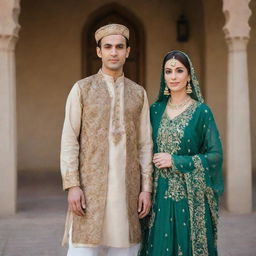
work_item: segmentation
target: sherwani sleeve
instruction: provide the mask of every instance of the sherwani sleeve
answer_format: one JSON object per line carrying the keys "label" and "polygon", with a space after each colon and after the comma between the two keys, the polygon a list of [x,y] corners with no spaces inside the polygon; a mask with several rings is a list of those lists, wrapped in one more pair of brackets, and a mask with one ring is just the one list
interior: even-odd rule
{"label": "sherwani sleeve", "polygon": [[153,169],[152,164],[152,146],[151,129],[149,113],[149,108],[147,96],[145,90],[144,93],[144,102],[143,107],[141,112],[139,130],[139,158],[141,170],[142,183],[141,184],[141,191],[150,192],[152,192],[152,173]]}
{"label": "sherwani sleeve", "polygon": [[65,190],[71,187],[80,186],[79,171],[79,138],[81,122],[82,107],[81,100],[79,85],[76,83],[71,90],[67,99],[65,111],[65,117],[62,134],[61,143],[61,148],[60,161],[61,171],[63,183],[63,189]]}

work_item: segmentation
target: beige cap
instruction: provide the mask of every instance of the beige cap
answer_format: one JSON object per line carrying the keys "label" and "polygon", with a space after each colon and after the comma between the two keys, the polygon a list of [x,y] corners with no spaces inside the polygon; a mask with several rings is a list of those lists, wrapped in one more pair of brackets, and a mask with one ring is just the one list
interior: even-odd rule
{"label": "beige cap", "polygon": [[95,39],[98,44],[98,42],[99,40],[106,36],[111,35],[121,35],[129,39],[129,30],[126,26],[119,24],[108,24],[110,25],[106,25],[98,29],[95,33]]}

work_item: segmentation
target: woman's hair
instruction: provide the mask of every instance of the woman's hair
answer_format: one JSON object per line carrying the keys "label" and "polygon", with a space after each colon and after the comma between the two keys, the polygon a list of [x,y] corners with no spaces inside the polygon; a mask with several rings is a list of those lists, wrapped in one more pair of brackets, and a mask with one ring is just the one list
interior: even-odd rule
{"label": "woman's hair", "polygon": [[172,51],[166,55],[163,61],[163,70],[164,68],[164,67],[167,61],[173,58],[173,57],[177,60],[181,62],[186,68],[187,69],[189,74],[191,74],[190,70],[190,66],[189,62],[187,58],[182,52],[174,50],[175,51]]}

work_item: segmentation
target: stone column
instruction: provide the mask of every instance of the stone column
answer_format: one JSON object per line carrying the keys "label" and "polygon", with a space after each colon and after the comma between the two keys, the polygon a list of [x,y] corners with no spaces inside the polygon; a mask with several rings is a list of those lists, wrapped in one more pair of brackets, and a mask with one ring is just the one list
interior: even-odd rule
{"label": "stone column", "polygon": [[223,10],[226,19],[226,23],[224,27],[224,31],[228,47],[228,77],[227,104],[228,108],[227,113],[227,155],[226,196],[227,208],[230,212],[239,213],[248,213],[252,211],[252,177],[251,154],[250,112],[249,103],[248,65],[247,64],[247,45],[249,38],[249,34],[250,28],[248,22],[251,12],[248,5],[251,0],[223,0]]}
{"label": "stone column", "polygon": [[0,5],[0,215],[14,214],[16,207],[16,178],[17,174],[16,161],[16,103],[15,62],[15,46],[18,36],[19,25],[17,23],[19,12],[19,0],[1,0]]}

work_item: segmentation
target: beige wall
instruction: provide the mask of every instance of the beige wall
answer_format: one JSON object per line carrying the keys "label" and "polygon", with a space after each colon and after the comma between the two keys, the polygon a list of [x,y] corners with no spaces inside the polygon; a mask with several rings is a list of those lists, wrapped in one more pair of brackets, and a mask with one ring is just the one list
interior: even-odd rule
{"label": "beige wall", "polygon": [[[183,50],[190,55],[199,78],[203,81],[202,58],[204,47],[203,22],[203,11],[200,7],[200,1],[179,1],[180,6],[175,6],[174,3],[179,3],[175,1],[158,1],[167,5],[157,4],[163,8],[159,9],[152,5],[152,11],[151,9],[152,16],[150,22],[147,22],[147,17],[144,21],[147,37],[146,36],[147,48],[147,55],[146,53],[147,61],[146,65],[147,83],[147,91],[150,103],[152,103],[156,98],[159,90],[160,72],[163,57],[168,52],[175,49]],[[190,27],[190,37],[189,42],[181,43],[176,41],[176,20],[180,14],[184,13],[188,19]],[[196,4],[198,7],[196,10],[192,4]],[[156,15],[156,9],[160,13]],[[155,1],[149,1],[150,4]],[[139,11],[137,15],[141,15]]]}
{"label": "beige wall", "polygon": [[[114,2],[107,0],[98,1],[94,0],[64,0],[60,2],[47,0],[43,1],[22,0],[20,22],[21,26],[20,39],[17,46],[17,97],[18,119],[18,170],[30,170],[34,171],[45,170],[59,171],[59,152],[61,131],[64,115],[64,106],[67,95],[73,83],[81,77],[81,46],[82,30],[87,21],[87,17],[103,5]],[[185,50],[191,57],[199,76],[206,100],[213,110],[225,145],[226,139],[226,118],[227,48],[222,29],[225,23],[221,0],[202,1],[198,0],[191,1],[187,0],[176,1],[162,0],[141,1],[131,0],[119,0],[118,3],[131,11],[140,20],[144,27],[146,39],[146,61],[145,65],[146,77],[146,87],[151,104],[157,96],[161,64],[162,59],[165,53],[173,49]],[[255,94],[256,72],[253,72],[256,54],[256,3],[252,0],[251,7],[254,11],[250,21],[252,29],[248,48],[249,74],[252,114],[252,146],[254,156],[256,152],[256,122],[255,111],[256,107]],[[191,36],[188,43],[177,43],[176,38],[176,19],[181,14],[185,14],[189,19]],[[256,157],[253,161],[254,168],[256,168]]]}
{"label": "beige wall", "polygon": [[[205,73],[205,87],[207,103],[210,105],[215,115],[223,140],[224,148],[226,144],[227,104],[226,100],[227,98],[227,71],[228,49],[225,41],[224,34],[222,29],[225,23],[224,15],[222,13],[222,0],[217,0],[215,1],[204,1],[205,34],[205,62],[206,66]],[[250,95],[251,117],[252,152],[252,165],[254,170],[256,171],[256,96],[256,74],[255,70],[256,50],[256,1],[251,1],[250,7],[252,11],[252,15],[249,22],[251,27],[250,40],[248,46],[248,67],[249,77]]]}
{"label": "beige wall", "polygon": [[250,95],[251,117],[251,123],[252,145],[252,165],[255,172],[256,174],[256,1],[251,1],[250,7],[253,12],[251,17],[249,21],[249,23],[251,27],[250,40],[248,44],[248,65],[249,79],[250,91],[249,89]]}
{"label": "beige wall", "polygon": [[227,91],[227,48],[224,36],[223,29],[225,22],[224,16],[222,12],[222,0],[212,0],[210,1],[204,1],[205,37],[205,82],[206,102],[211,108],[215,116],[216,121],[222,137],[224,148],[226,143],[226,111],[227,105],[226,101],[227,97],[226,95]]}
{"label": "beige wall", "polygon": [[[20,19],[21,28],[20,37],[17,47],[17,97],[18,119],[18,170],[50,170],[57,171],[59,167],[59,155],[60,139],[64,113],[64,106],[67,95],[73,83],[80,78],[81,70],[81,40],[82,30],[88,16],[98,8],[113,1],[100,1],[64,0],[60,2],[47,0],[43,1],[25,0],[20,2],[22,9]],[[194,8],[192,1],[145,1],[130,0],[127,6],[128,1],[118,1],[119,4],[125,6],[139,18],[144,26],[146,37],[146,85],[149,96],[150,102],[154,100],[158,91],[161,60],[167,51],[177,48],[187,51],[192,56],[195,68],[199,70],[202,58],[204,40],[201,27],[202,21],[202,8]],[[189,43],[184,43],[180,46],[176,41],[176,18],[183,13],[187,14],[191,27],[191,37]],[[183,11],[182,4],[186,7]]]}

